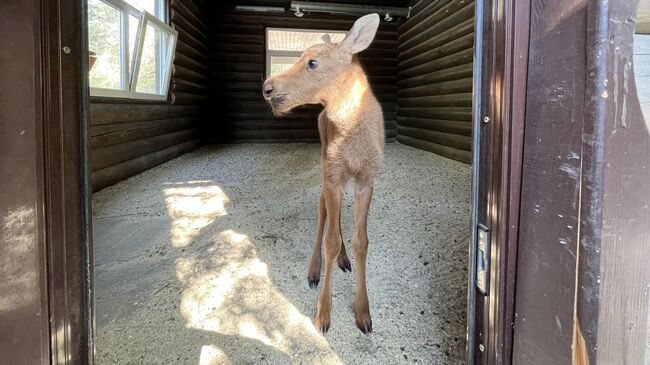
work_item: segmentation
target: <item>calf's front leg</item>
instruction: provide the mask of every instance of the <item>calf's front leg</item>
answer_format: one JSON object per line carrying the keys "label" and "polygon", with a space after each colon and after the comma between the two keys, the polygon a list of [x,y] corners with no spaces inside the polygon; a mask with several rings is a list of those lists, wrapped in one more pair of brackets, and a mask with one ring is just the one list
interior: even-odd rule
{"label": "calf's front leg", "polygon": [[317,303],[317,313],[315,321],[315,326],[323,333],[327,333],[330,327],[331,319],[331,279],[334,260],[338,257],[343,243],[341,239],[340,224],[340,212],[343,193],[339,182],[335,183],[326,183],[324,185],[324,191],[327,215],[327,228],[323,242],[324,246],[325,270],[323,280],[323,285]]}
{"label": "calf's front leg", "polygon": [[355,232],[352,241],[352,247],[355,257],[357,269],[357,288],[355,294],[353,305],[357,327],[365,334],[372,332],[372,320],[370,315],[366,284],[366,261],[368,250],[367,221],[369,209],[373,191],[373,186],[372,181],[359,181],[357,185],[355,193],[354,209],[355,217]]}

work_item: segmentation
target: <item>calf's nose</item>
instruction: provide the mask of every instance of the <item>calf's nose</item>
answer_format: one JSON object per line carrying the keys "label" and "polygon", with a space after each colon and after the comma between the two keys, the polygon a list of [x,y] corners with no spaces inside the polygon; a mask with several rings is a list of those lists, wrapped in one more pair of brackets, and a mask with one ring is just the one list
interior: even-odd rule
{"label": "calf's nose", "polygon": [[271,83],[265,83],[263,87],[263,94],[268,97],[270,97],[272,94],[274,89]]}

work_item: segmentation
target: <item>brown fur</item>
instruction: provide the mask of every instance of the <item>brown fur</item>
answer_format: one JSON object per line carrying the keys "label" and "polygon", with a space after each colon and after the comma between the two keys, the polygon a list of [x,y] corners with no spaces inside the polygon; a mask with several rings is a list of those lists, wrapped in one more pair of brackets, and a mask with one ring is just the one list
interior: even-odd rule
{"label": "brown fur", "polygon": [[[290,69],[270,77],[264,84],[264,94],[276,115],[283,115],[295,107],[304,104],[322,104],[324,109],[317,119],[322,146],[323,189],[318,204],[318,219],[316,239],[311,257],[308,278],[311,287],[316,287],[320,279],[322,258],[321,246],[324,242],[325,269],[322,289],[318,299],[315,325],[325,334],[330,326],[332,269],[335,258],[342,271],[351,270],[341,235],[340,224],[340,212],[345,184],[353,177],[356,184],[354,197],[355,231],[351,242],[357,265],[357,287],[353,305],[358,328],[367,333],[373,331],[366,288],[365,272],[368,247],[367,218],[373,191],[373,181],[383,160],[384,144],[384,121],[381,106],[371,91],[366,75],[354,54],[366,48],[374,37],[380,19],[375,13],[359,19],[341,43],[330,43],[327,36],[325,43],[311,46]],[[316,60],[319,64],[314,70],[309,67],[309,60]],[[323,236],[323,228],[327,221],[327,228]]]}

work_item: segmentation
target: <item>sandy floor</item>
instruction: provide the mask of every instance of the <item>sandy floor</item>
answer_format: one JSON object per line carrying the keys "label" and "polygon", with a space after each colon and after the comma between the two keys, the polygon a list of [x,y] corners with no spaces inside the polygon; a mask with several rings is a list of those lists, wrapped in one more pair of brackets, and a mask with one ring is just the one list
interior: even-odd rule
{"label": "sandy floor", "polygon": [[[287,144],[281,145],[241,145],[205,147],[94,194],[94,247],[96,280],[97,364],[394,364],[399,363],[462,364],[464,355],[470,168],[466,165],[398,144],[386,145],[386,159],[376,185],[369,223],[368,287],[374,333],[367,337],[356,328],[351,306],[355,285],[355,274],[334,270],[332,328],[324,338],[311,325],[318,291],[307,287],[307,267],[315,229],[317,200],[320,190],[319,145]],[[348,189],[343,212],[343,231],[354,271],[355,265],[348,242],[352,229],[352,199]]]}

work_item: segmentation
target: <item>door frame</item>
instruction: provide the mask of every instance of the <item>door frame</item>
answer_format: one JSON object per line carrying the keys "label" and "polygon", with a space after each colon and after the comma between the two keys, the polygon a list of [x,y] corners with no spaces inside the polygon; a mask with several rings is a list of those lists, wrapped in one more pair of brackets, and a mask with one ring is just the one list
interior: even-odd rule
{"label": "door frame", "polygon": [[[509,364],[512,351],[519,216],[520,193],[523,156],[523,144],[528,65],[530,14],[531,0],[476,0],[473,105],[473,147],[471,236],[468,289],[467,330],[467,363],[486,364]],[[487,294],[477,290],[478,226],[487,227],[489,239],[488,257]]]}
{"label": "door frame", "polygon": [[51,332],[51,354],[52,364],[62,364],[93,363],[93,332],[94,326],[91,227],[91,200],[89,158],[88,108],[89,102],[87,72],[87,39],[85,26],[86,1],[40,0],[42,32],[41,49],[44,96],[43,100],[44,116],[44,207],[47,224],[46,241],[48,252],[48,272]]}
{"label": "door frame", "polygon": [[[0,293],[26,299],[10,308],[0,318],[0,328],[12,328],[6,333],[0,333],[1,345],[8,345],[2,360],[15,363],[93,364],[93,329],[90,206],[90,184],[88,164],[87,63],[79,60],[87,60],[86,31],[82,25],[86,13],[85,0],[4,0],[0,8],[8,11],[0,13],[8,25],[2,56],[10,60],[0,73],[9,84],[0,91],[0,97],[25,114],[7,113],[1,121],[10,130],[21,128],[20,133],[0,136],[0,140],[9,151],[21,151],[21,157],[9,152],[2,162],[4,168],[10,165],[18,178],[11,176],[12,188],[1,191],[0,208],[3,215],[16,209],[17,202],[24,202],[17,207],[24,207],[25,216],[14,222],[24,242],[0,237],[0,245],[24,244],[12,257],[16,266],[6,279],[18,283],[8,292]],[[35,321],[44,323],[35,336],[31,327]],[[16,328],[15,321],[23,322]],[[22,95],[18,101],[15,94]]]}

